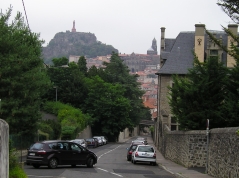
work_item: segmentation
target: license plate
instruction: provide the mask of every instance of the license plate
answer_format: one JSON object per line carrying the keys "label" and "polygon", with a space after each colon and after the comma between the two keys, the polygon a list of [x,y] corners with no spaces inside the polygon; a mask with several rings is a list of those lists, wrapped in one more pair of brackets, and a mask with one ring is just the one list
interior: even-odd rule
{"label": "license plate", "polygon": [[34,153],[29,153],[29,155],[34,156],[36,154]]}

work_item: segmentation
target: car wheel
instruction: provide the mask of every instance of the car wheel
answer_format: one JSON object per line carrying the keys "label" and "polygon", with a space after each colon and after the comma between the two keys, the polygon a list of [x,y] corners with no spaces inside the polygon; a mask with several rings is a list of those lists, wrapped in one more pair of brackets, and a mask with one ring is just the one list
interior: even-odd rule
{"label": "car wheel", "polygon": [[71,167],[76,167],[76,165],[74,164],[72,164]]}
{"label": "car wheel", "polygon": [[52,169],[53,169],[57,167],[58,165],[58,160],[56,158],[52,158],[49,160],[48,167]]}
{"label": "car wheel", "polygon": [[89,158],[88,158],[87,162],[87,166],[88,168],[92,168],[94,163],[94,161],[92,157],[91,157]]}
{"label": "car wheel", "polygon": [[136,164],[136,162],[137,161],[133,160],[133,164]]}
{"label": "car wheel", "polygon": [[39,168],[41,166],[38,164],[33,164],[31,165],[35,168]]}
{"label": "car wheel", "polygon": [[128,155],[127,157],[127,161],[130,161],[130,157]]}

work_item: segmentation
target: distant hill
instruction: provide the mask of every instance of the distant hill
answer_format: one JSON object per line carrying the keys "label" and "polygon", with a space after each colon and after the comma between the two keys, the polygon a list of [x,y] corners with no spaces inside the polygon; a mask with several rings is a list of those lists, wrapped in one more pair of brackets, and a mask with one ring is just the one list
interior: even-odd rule
{"label": "distant hill", "polygon": [[69,58],[69,55],[85,56],[88,58],[93,58],[97,56],[104,56],[112,53],[112,51],[118,53],[118,50],[116,49],[111,45],[107,45],[102,43],[103,42],[98,41],[95,35],[91,33],[77,32],[73,32],[68,31],[64,32],[60,32],[56,34],[46,47],[43,47],[43,55],[44,61],[47,65],[53,63],[51,62],[52,58],[65,57]]}

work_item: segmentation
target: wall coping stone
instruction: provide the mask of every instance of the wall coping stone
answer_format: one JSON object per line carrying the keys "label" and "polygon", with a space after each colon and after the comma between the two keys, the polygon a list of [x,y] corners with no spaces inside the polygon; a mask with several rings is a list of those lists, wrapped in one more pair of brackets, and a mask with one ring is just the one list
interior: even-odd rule
{"label": "wall coping stone", "polygon": [[193,130],[191,131],[173,131],[167,132],[167,134],[174,135],[174,134],[177,135],[206,135],[206,130]]}
{"label": "wall coping stone", "polygon": [[216,133],[214,134],[218,133],[222,134],[220,133],[226,133],[226,134],[230,133],[234,133],[239,130],[239,127],[229,127],[227,128],[218,128],[212,129],[211,128],[210,133]]}

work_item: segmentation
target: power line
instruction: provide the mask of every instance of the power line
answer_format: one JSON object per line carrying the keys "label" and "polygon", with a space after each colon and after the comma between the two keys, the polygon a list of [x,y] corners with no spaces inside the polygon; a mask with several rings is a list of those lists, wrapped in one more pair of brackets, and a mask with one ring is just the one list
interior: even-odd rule
{"label": "power line", "polygon": [[26,11],[24,3],[24,0],[22,0],[22,3],[23,5],[26,18],[29,30],[30,30],[30,29],[29,25]]}

